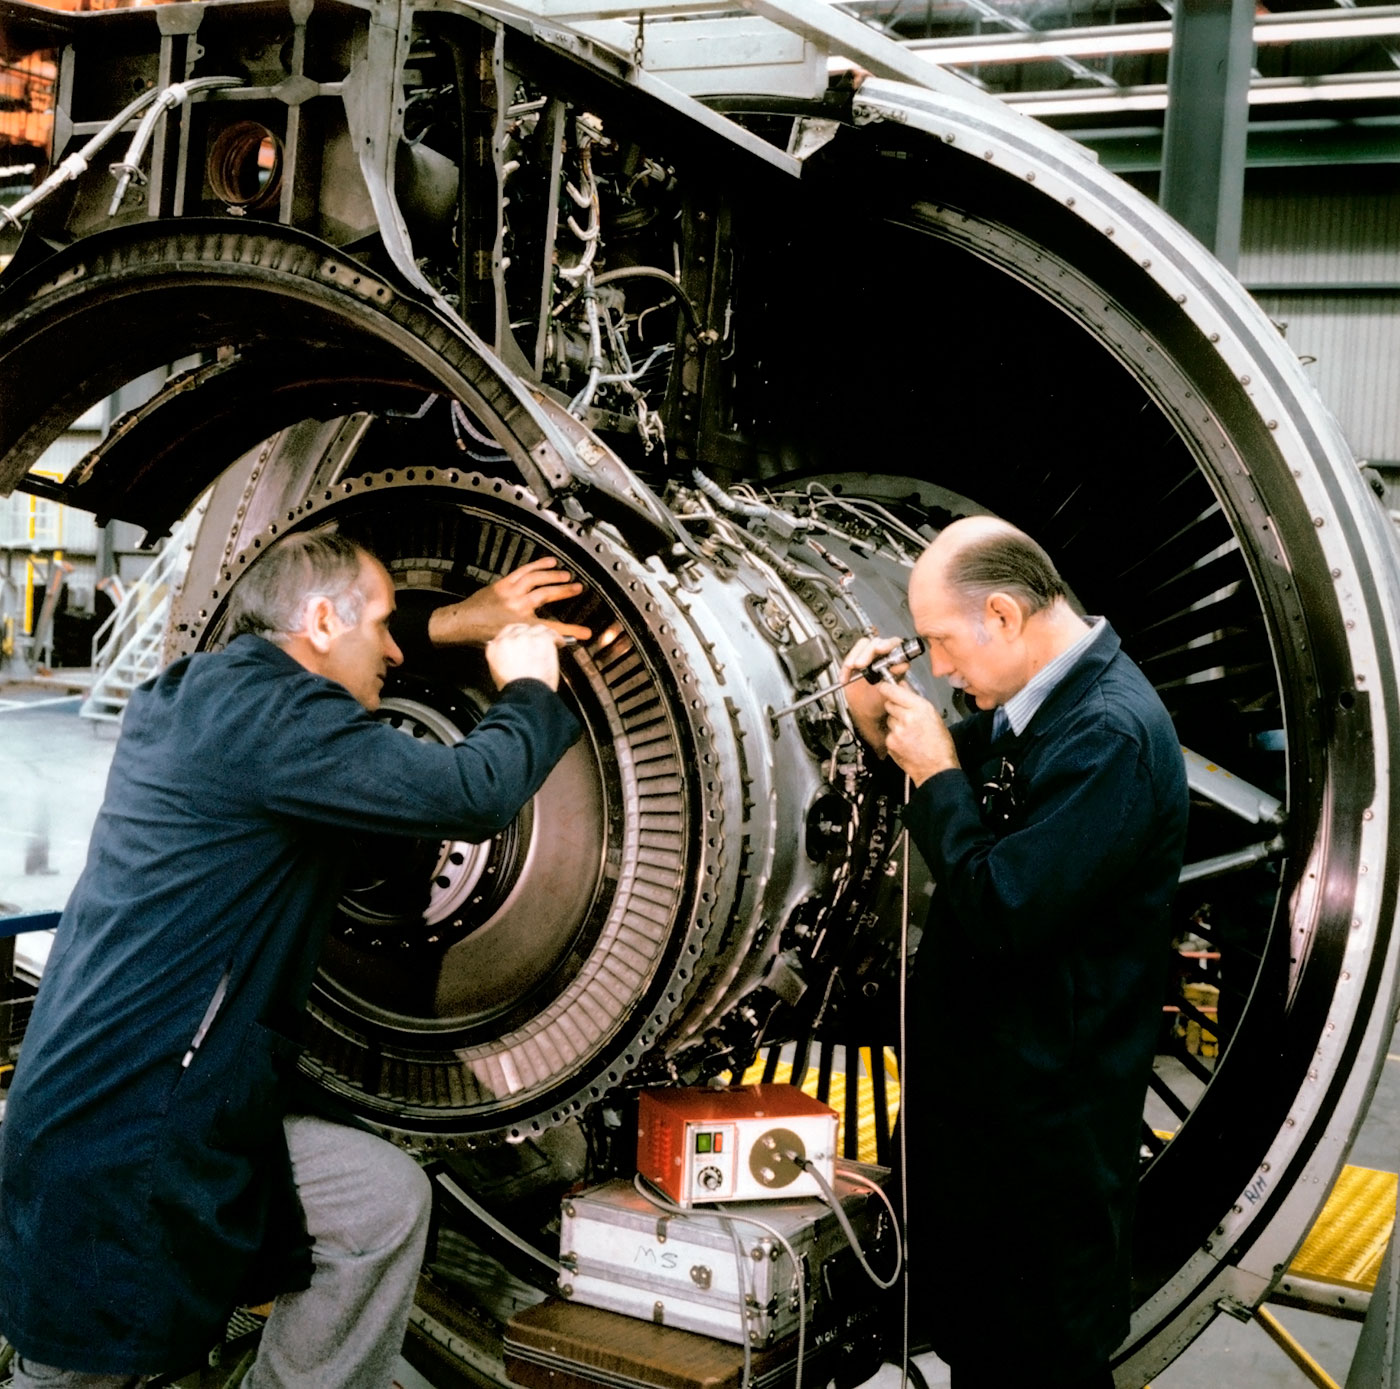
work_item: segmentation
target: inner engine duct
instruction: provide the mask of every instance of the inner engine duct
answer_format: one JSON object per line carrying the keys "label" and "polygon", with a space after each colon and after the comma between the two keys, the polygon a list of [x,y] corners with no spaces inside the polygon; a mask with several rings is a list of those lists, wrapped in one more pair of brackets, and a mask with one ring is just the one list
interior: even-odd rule
{"label": "inner engine duct", "polygon": [[[169,655],[216,642],[229,587],[276,533],[333,519],[384,553],[406,604],[442,602],[539,553],[556,554],[587,586],[564,616],[595,631],[563,664],[588,735],[529,813],[490,847],[346,844],[358,867],[316,989],[308,1069],[373,1123],[417,1146],[495,1151],[554,1133],[632,1084],[712,1075],[790,1034],[886,1041],[900,909],[889,848],[899,789],[859,758],[835,701],[774,723],[769,713],[832,677],[842,646],[867,626],[904,633],[903,576],[920,537],[972,508],[1004,514],[1047,545],[1087,611],[1105,613],[1161,692],[1199,766],[1177,930],[1220,958],[1219,1056],[1185,1058],[1169,1014],[1144,1137],[1133,1333],[1116,1366],[1119,1385],[1142,1385],[1225,1306],[1252,1307],[1286,1265],[1341,1162],[1382,1063],[1395,992],[1392,742],[1397,725],[1395,548],[1387,523],[1279,331],[1187,235],[1062,138],[984,100],[869,80],[812,102],[742,93],[704,108],[642,88],[622,59],[444,2],[389,29],[354,2],[308,9],[264,0],[63,16],[0,0],[0,44],[76,55],[64,112],[74,148],[142,88],[179,74],[235,80],[168,112],[116,214],[104,156],[39,203],[0,287],[0,491],[15,487],[69,421],[124,382],[176,362],[182,367],[51,494],[161,532],[219,478],[170,633]],[[481,709],[485,673],[467,657],[402,680],[388,704],[406,736],[453,738]],[[267,130],[279,182],[225,204],[206,173],[227,129],[252,121]]]}

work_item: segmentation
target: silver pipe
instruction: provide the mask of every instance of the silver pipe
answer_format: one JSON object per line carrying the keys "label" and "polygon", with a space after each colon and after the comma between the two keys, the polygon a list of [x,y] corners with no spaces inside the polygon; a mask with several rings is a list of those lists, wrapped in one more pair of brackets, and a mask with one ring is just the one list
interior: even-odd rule
{"label": "silver pipe", "polygon": [[22,217],[66,182],[74,181],[88,169],[92,157],[133,118],[159,97],[159,93],[154,88],[137,97],[117,114],[78,151],[64,158],[42,183],[10,208],[0,207],[0,217],[18,228]]}
{"label": "silver pipe", "polygon": [[603,367],[601,336],[595,292],[593,286],[591,269],[587,269],[583,291],[589,334],[590,355],[589,364],[589,378],[583,389],[575,396],[568,408],[569,413],[580,420],[590,406],[602,377]]}
{"label": "silver pipe", "polygon": [[605,375],[600,378],[600,384],[609,384],[630,382],[638,379],[664,354],[673,350],[672,344],[663,344],[656,348],[641,366],[632,371],[613,375]]}
{"label": "silver pipe", "polygon": [[235,77],[220,77],[210,76],[173,84],[160,92],[154,103],[144,116],[128,147],[123,160],[108,166],[113,177],[118,177],[118,184],[109,207],[109,217],[115,215],[133,177],[143,183],[147,180],[139,168],[159,118],[167,112],[184,103],[190,95],[203,90],[243,86],[246,79]]}
{"label": "silver pipe", "polygon": [[578,205],[589,209],[589,224],[586,230],[579,228],[571,215],[566,220],[571,231],[584,243],[583,255],[577,264],[559,269],[560,278],[571,283],[581,280],[589,274],[598,248],[601,225],[600,199],[591,167],[591,150],[593,135],[579,122],[580,149],[579,154],[584,191],[575,190],[567,181],[565,186],[570,196]]}
{"label": "silver pipe", "polygon": [[1252,866],[1282,852],[1285,848],[1285,840],[1280,836],[1232,852],[1184,865],[1180,873],[1179,882],[1185,883],[1218,876]]}
{"label": "silver pipe", "polygon": [[774,509],[760,502],[743,502],[731,496],[717,483],[696,467],[692,472],[692,478],[700,491],[728,513],[749,518],[767,517]]}

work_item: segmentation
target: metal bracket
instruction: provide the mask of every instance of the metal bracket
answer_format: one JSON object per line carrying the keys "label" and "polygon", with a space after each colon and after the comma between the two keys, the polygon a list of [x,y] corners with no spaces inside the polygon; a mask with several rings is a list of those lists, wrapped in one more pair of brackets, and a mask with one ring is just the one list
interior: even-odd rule
{"label": "metal bracket", "polygon": [[1227,1295],[1217,1300],[1216,1304],[1217,1310],[1247,1324],[1254,1318],[1254,1308],[1234,1297]]}
{"label": "metal bracket", "polygon": [[14,490],[63,505],[71,505],[70,490],[67,486],[33,474],[24,474],[14,485]]}
{"label": "metal bracket", "polygon": [[1199,754],[1183,748],[1190,789],[1251,823],[1264,824],[1279,824],[1283,817],[1282,803],[1276,798],[1227,771]]}

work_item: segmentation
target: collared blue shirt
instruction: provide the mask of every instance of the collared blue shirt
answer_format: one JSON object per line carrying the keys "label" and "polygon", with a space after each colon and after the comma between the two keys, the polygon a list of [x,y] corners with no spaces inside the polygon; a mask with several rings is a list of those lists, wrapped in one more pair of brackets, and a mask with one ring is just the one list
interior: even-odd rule
{"label": "collared blue shirt", "polygon": [[1021,735],[1046,699],[1093,642],[1107,628],[1101,615],[1084,619],[1089,624],[1084,632],[1074,643],[1039,670],[1020,691],[996,709],[993,721],[993,737],[999,736],[1008,722],[1016,736]]}

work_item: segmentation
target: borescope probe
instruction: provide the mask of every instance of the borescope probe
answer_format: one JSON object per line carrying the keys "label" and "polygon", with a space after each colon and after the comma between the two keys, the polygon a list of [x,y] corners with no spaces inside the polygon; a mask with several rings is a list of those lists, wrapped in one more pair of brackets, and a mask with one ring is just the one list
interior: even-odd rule
{"label": "borescope probe", "polygon": [[892,667],[909,663],[925,652],[925,643],[917,636],[902,640],[894,649],[872,661],[870,665],[854,673],[849,679],[824,687],[773,713],[771,717],[776,720],[819,699],[833,694],[862,679],[874,684],[884,681],[894,682]]}

